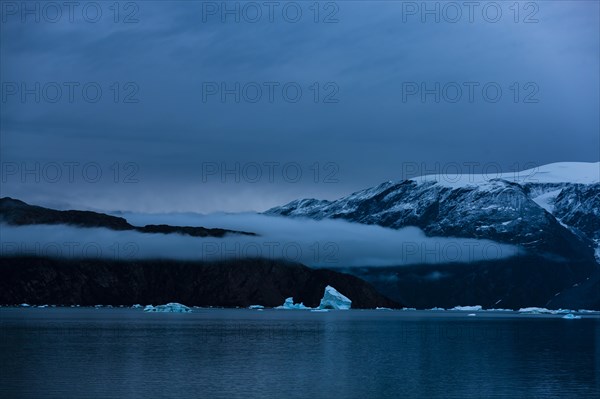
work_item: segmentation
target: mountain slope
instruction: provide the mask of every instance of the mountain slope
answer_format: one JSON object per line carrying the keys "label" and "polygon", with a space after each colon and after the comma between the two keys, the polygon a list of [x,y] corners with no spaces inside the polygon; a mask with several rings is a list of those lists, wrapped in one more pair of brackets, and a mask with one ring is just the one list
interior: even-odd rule
{"label": "mountain slope", "polygon": [[[501,262],[503,268],[523,267],[535,262],[540,284],[559,292],[590,277],[598,267],[594,255],[599,255],[600,233],[600,163],[557,163],[521,172],[488,177],[483,175],[441,175],[425,176],[399,182],[387,182],[373,188],[360,191],[334,201],[296,200],[286,205],[268,210],[266,214],[317,219],[332,218],[367,224],[374,224],[395,229],[410,226],[417,226],[430,236],[459,237],[486,239],[520,246],[527,261],[516,259]],[[469,281],[455,276],[456,265],[437,266],[417,269],[398,268],[390,275],[390,270],[359,270],[354,273],[368,278],[380,288],[391,295],[390,280],[398,290],[406,289],[404,282],[410,281],[426,295],[441,283],[415,277],[415,270],[436,272],[445,277],[445,284],[468,289]],[[485,292],[478,297],[482,303],[499,297],[517,305],[516,297],[527,297],[525,290],[536,289],[534,285],[524,283],[528,279],[524,277],[511,282],[512,271],[506,270],[507,274],[498,273],[495,280],[483,279],[477,290]],[[496,266],[485,262],[471,272],[471,281],[480,281],[477,270],[482,274],[495,274]],[[408,304],[430,303],[413,294]],[[536,303],[550,301],[549,292],[538,290],[546,295],[535,299]],[[448,302],[464,298],[456,293],[443,300]],[[508,296],[502,295],[495,289],[502,285]],[[380,281],[382,275],[388,275],[385,285]],[[399,291],[395,298],[405,298]]]}

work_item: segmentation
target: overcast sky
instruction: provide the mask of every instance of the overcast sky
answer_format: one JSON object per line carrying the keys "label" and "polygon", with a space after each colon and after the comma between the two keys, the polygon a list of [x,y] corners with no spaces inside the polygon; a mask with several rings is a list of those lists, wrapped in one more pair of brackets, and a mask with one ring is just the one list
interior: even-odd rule
{"label": "overcast sky", "polygon": [[318,8],[311,2],[246,3],[228,2],[228,13],[222,14],[222,2],[166,1],[111,2],[81,3],[71,9],[62,2],[47,4],[0,1],[0,43],[2,196],[12,196],[34,203],[64,207],[153,212],[184,211],[259,211],[302,197],[333,198],[387,181],[459,167],[464,171],[525,169],[554,161],[600,161],[599,90],[599,3],[595,1],[564,1],[512,2],[479,2],[470,9],[460,3],[427,3],[438,15],[424,13],[422,2],[378,2],[356,1],[321,2]]}

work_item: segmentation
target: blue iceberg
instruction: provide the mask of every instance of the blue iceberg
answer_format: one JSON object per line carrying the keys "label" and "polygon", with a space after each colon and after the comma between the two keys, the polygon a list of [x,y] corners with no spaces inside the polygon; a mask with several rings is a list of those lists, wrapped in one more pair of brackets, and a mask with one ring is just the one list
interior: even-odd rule
{"label": "blue iceberg", "polygon": [[294,304],[293,296],[285,299],[284,304],[275,308],[275,309],[296,310],[304,310],[311,309],[302,304],[304,303]]}
{"label": "blue iceberg", "polygon": [[325,289],[324,295],[320,302],[319,309],[325,309],[346,310],[350,309],[352,301],[348,298],[339,292],[334,288],[328,285]]}
{"label": "blue iceberg", "polygon": [[191,309],[184,305],[177,303],[167,303],[169,304],[154,306],[148,305],[144,308],[144,312],[153,312],[174,313],[190,313]]}

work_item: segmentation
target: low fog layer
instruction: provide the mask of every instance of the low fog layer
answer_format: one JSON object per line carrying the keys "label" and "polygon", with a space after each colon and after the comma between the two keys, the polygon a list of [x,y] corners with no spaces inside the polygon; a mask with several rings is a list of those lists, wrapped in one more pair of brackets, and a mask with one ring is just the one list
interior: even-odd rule
{"label": "low fog layer", "polygon": [[123,260],[157,258],[185,260],[210,260],[253,257],[259,257],[295,261],[317,267],[387,266],[492,260],[517,255],[520,248],[487,240],[456,238],[426,237],[420,229],[413,227],[396,230],[335,220],[304,220],[254,214],[121,214],[132,224],[141,226],[147,224],[163,224],[220,228],[253,232],[260,236],[227,235],[223,238],[203,238],[174,234],[150,234],[128,231],[115,231],[102,228],[79,228],[61,225],[50,225],[14,226],[2,225],[2,255],[28,254],[37,256],[80,257],[103,257]]}

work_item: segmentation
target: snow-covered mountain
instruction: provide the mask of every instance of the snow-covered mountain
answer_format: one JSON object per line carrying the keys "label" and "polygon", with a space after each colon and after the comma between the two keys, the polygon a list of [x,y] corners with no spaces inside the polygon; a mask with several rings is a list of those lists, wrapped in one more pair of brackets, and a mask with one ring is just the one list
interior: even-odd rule
{"label": "snow-covered mountain", "polygon": [[429,236],[480,238],[519,245],[527,256],[534,256],[536,263],[557,262],[570,268],[568,274],[588,275],[596,265],[594,255],[600,263],[600,162],[592,163],[563,162],[551,164],[520,172],[492,175],[429,175],[396,182],[385,182],[375,187],[360,191],[334,201],[307,199],[292,201],[286,205],[269,209],[266,214],[319,219],[339,218],[358,223],[371,224],[397,229],[409,226],[418,226]]}
{"label": "snow-covered mountain", "polygon": [[385,182],[376,187],[360,191],[334,201],[310,199],[295,200],[286,205],[269,209],[266,214],[319,219],[328,218],[340,218],[359,223],[379,225],[396,229],[408,226],[418,226],[431,236],[449,236],[492,239],[542,251],[553,252],[567,244],[578,246],[576,237],[592,240],[600,239],[600,163],[555,163],[530,170],[491,177],[480,175],[430,175],[397,182]]}

